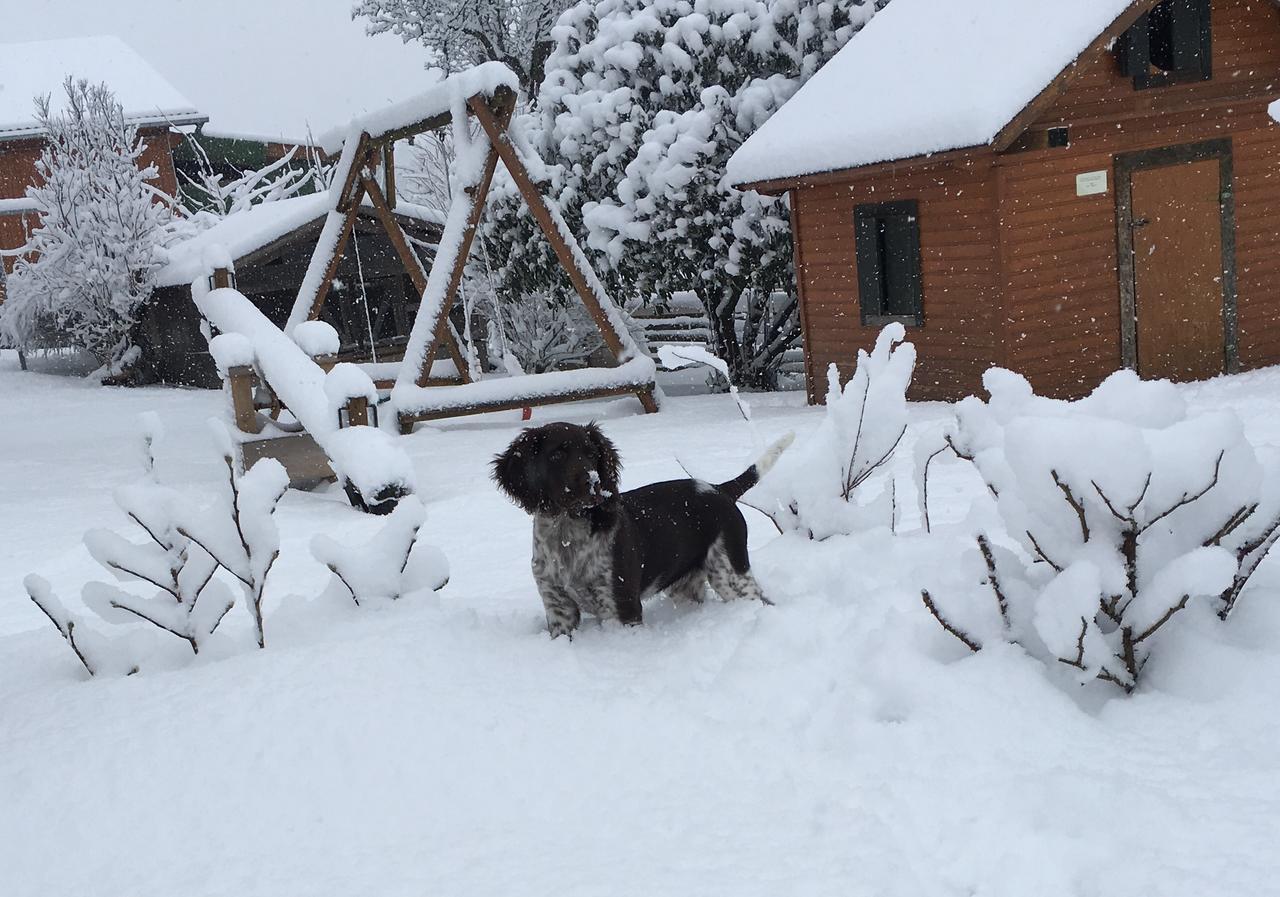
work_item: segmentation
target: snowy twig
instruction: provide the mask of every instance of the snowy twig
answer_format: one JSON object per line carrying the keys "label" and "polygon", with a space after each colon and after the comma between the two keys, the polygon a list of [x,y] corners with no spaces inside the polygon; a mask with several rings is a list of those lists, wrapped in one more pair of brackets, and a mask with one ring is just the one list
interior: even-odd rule
{"label": "snowy twig", "polygon": [[979,534],[976,539],[988,572],[988,582],[991,586],[996,598],[1000,614],[1006,630],[1010,627],[1008,602],[999,582],[994,555],[989,542],[985,534]]}
{"label": "snowy twig", "polygon": [[945,619],[932,600],[928,590],[922,589],[921,593],[923,602],[930,613],[946,631],[963,643],[974,653],[981,651],[981,645],[962,630]]}
{"label": "snowy twig", "polygon": [[1082,542],[1089,542],[1090,534],[1086,516],[1085,508],[1082,502],[1076,498],[1069,485],[1062,480],[1056,470],[1050,470],[1051,475],[1056,485],[1063,494],[1065,499],[1077,515],[1081,532]]}

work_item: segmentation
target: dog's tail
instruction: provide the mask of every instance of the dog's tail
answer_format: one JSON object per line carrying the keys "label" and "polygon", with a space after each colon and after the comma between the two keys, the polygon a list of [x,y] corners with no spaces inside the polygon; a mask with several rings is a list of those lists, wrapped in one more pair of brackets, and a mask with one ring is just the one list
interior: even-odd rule
{"label": "dog's tail", "polygon": [[770,446],[756,462],[736,478],[720,484],[716,486],[717,490],[736,501],[757,483],[775,464],[784,451],[791,445],[795,437],[794,432],[789,432]]}

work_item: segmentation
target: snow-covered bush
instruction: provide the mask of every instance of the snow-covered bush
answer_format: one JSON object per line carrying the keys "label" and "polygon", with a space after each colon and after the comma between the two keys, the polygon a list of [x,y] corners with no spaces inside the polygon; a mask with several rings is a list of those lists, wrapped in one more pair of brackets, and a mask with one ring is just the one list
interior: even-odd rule
{"label": "snow-covered bush", "polygon": [[162,434],[158,418],[152,412],[143,416],[144,476],[140,481],[115,491],[115,503],[146,534],[147,540],[138,544],[106,528],[88,531],[83,539],[93,558],[120,582],[145,589],[145,595],[113,583],[96,581],[85,584],[81,595],[86,605],[108,622],[130,622],[141,619],[187,642],[195,654],[217,628],[234,603],[234,597],[223,582],[213,577],[220,564],[215,558],[179,530],[178,519],[184,502],[179,494],[158,482],[154,470],[154,445]]}
{"label": "snow-covered bush", "polygon": [[883,327],[870,354],[860,349],[855,372],[842,389],[835,365],[830,366],[824,418],[814,434],[783,455],[770,475],[752,492],[755,504],[773,517],[780,529],[818,540],[875,526],[892,525],[896,492],[890,476],[878,494],[869,498],[859,491],[878,472],[885,472],[907,430],[907,390],[911,382],[916,356],[914,345],[904,341],[906,331],[899,322]]}
{"label": "snow-covered bush", "polygon": [[159,176],[154,166],[138,167],[146,148],[108,87],[68,78],[64,85],[67,101],[57,112],[48,96],[36,98],[36,117],[47,139],[36,169],[39,183],[26,191],[41,218],[11,276],[9,299],[0,308],[0,326],[7,342],[20,347],[30,345],[41,326],[54,328],[69,344],[83,348],[104,364],[120,364],[127,349],[127,337],[139,310],[152,291],[154,272],[162,262],[160,245],[171,211],[148,181]]}
{"label": "snow-covered bush", "polygon": [[90,675],[116,676],[137,673],[139,668],[131,659],[131,653],[123,639],[113,639],[87,626],[69,611],[53,591],[48,581],[36,574],[29,574],[24,580],[24,587],[32,601],[48,618]]}
{"label": "snow-covered bush", "polygon": [[926,606],[950,632],[975,650],[990,639],[1014,640],[1045,659],[1078,669],[1081,680],[1099,678],[1132,691],[1164,626],[1192,602],[1207,602],[1225,619],[1254,572],[1280,534],[1280,457],[1253,449],[1235,413],[1225,410],[1190,416],[1177,388],[1165,381],[1145,382],[1127,370],[1112,375],[1084,400],[1061,401],[1036,396],[1024,378],[996,368],[983,377],[990,399],[969,398],[959,403],[953,443],[958,454],[971,460],[992,493],[999,516],[1019,551],[1007,551],[980,536],[978,554],[969,558],[969,575],[984,580],[989,590],[983,598],[964,602],[935,588],[922,593]]}
{"label": "snow-covered bush", "polygon": [[[697,290],[711,323],[711,351],[728,362],[735,384],[770,387],[784,352],[798,334],[787,204],[784,200],[732,189],[723,176],[728,156],[872,15],[874,3],[850,0],[585,0],[563,14],[552,33],[555,41],[536,110],[518,121],[531,143],[548,163],[541,173],[582,243],[591,250],[611,293],[620,299],[662,300],[681,290]],[[569,287],[511,185],[500,181],[484,237],[497,276],[505,292],[567,294]],[[790,298],[779,305],[769,299],[780,290]]]}
{"label": "snow-covered bush", "polygon": [[[220,568],[241,584],[259,647],[263,647],[262,598],[267,576],[279,553],[279,536],[272,512],[287,486],[287,475],[278,461],[263,458],[242,476],[236,470],[229,439],[220,424],[215,424],[228,472],[227,490],[204,508],[193,507],[189,497],[159,483],[154,470],[154,446],[163,433],[157,417],[149,413],[142,416],[143,478],[114,492],[117,505],[147,538],[139,543],[108,529],[89,530],[83,539],[92,557],[111,575],[113,582],[91,581],[82,586],[82,600],[104,623],[129,624],[144,621],[185,641],[197,654],[233,607],[236,599],[226,582],[216,576]],[[78,620],[59,600],[46,580],[32,573],[24,582],[29,597],[49,618],[91,675],[137,672],[136,657],[144,650],[126,638],[109,638]]]}
{"label": "snow-covered bush", "polygon": [[409,496],[398,504],[383,527],[366,543],[359,545],[343,544],[326,535],[317,535],[310,544],[313,557],[328,568],[349,592],[356,605],[364,606],[382,600],[395,600],[408,593],[421,590],[438,590],[446,584],[449,575],[447,561],[439,548],[418,541],[418,534],[426,518],[425,508],[417,496]]}
{"label": "snow-covered bush", "polygon": [[247,609],[252,617],[258,648],[266,647],[261,605],[267,578],[279,554],[280,539],[273,512],[289,485],[289,476],[280,462],[272,458],[262,458],[241,475],[237,470],[236,454],[229,435],[221,423],[215,423],[212,428],[219,438],[223,460],[227,470],[227,489],[204,508],[191,510],[186,504],[178,514],[178,531],[200,547],[239,582]]}

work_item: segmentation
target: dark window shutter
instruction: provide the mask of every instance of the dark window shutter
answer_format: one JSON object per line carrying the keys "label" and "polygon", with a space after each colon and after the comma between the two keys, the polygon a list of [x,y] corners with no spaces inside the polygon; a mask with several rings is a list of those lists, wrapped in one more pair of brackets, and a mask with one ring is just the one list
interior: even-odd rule
{"label": "dark window shutter", "polygon": [[1118,42],[1116,55],[1123,73],[1132,77],[1135,89],[1142,89],[1211,78],[1211,0],[1164,0],[1138,19]]}
{"label": "dark window shutter", "polygon": [[880,221],[876,213],[877,206],[859,206],[855,211],[855,235],[860,304],[863,320],[884,315],[884,275],[881,265],[880,240]]}
{"label": "dark window shutter", "polygon": [[1168,72],[1176,70],[1175,52],[1176,42],[1174,36],[1175,24],[1181,22],[1185,23],[1186,0],[1167,0],[1154,7],[1148,14],[1147,38],[1148,42],[1150,63],[1158,69]]}
{"label": "dark window shutter", "polygon": [[1135,21],[1118,43],[1118,55],[1122,74],[1136,78],[1146,75],[1150,58],[1149,35],[1149,14],[1144,14]]}
{"label": "dark window shutter", "polygon": [[888,286],[884,306],[884,314],[899,317],[911,317],[918,313],[920,267],[918,229],[914,203],[899,204],[884,216],[885,280]]}
{"label": "dark window shutter", "polygon": [[922,325],[923,305],[918,210],[918,202],[913,200],[858,206],[855,211],[856,244],[861,315],[863,324],[872,325],[885,323],[887,319],[902,320],[914,326]]}

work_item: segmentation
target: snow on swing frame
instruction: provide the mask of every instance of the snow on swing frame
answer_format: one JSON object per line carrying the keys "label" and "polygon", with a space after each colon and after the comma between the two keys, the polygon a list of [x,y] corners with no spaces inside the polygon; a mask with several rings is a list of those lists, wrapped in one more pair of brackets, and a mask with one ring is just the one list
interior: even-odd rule
{"label": "snow on swing frame", "polygon": [[[423,299],[387,402],[397,428],[408,433],[418,421],[607,396],[635,394],[646,412],[656,412],[661,395],[655,380],[655,363],[633,342],[618,307],[610,299],[555,205],[541,194],[529,172],[530,161],[541,172],[541,160],[509,126],[515,102],[517,78],[503,65],[490,62],[442,81],[420,96],[351,122],[346,131],[321,137],[324,150],[341,154],[329,195],[331,207],[286,327],[281,331],[228,281],[234,264],[222,247],[209,246],[202,257],[204,275],[192,284],[192,295],[201,314],[219,333],[209,346],[226,385],[242,463],[253,456],[281,456],[295,485],[331,474],[341,482],[355,507],[385,514],[414,489],[412,466],[404,452],[378,424],[376,410],[381,400],[368,371],[355,364],[338,364],[326,373],[315,357],[337,352],[336,335],[318,316],[362,204],[369,200]],[[505,165],[617,361],[617,366],[495,378],[473,382],[448,318],[499,159]],[[394,217],[394,141],[452,124],[457,152],[454,198],[430,273],[425,271]],[[255,377],[297,421],[293,426],[259,414],[251,392]],[[325,459],[300,457],[308,436]],[[468,115],[478,119],[482,133],[472,138],[467,127]],[[452,360],[435,358],[442,349]]]}
{"label": "snow on swing frame", "polygon": [[[541,192],[529,170],[542,171],[542,161],[511,124],[519,80],[501,63],[487,63],[444,79],[418,96],[351,121],[345,129],[322,135],[319,142],[327,153],[341,152],[330,194],[332,205],[286,326],[288,334],[318,316],[354,225],[356,210],[368,197],[422,298],[388,402],[398,426],[406,434],[420,421],[560,402],[634,394],[646,412],[656,412],[660,398],[654,362],[635,344],[618,309],[595,274],[557,206]],[[505,165],[617,362],[618,366],[489,378],[475,383],[448,319],[499,160]],[[425,272],[394,218],[394,164],[391,151],[396,141],[443,127],[452,127],[456,154],[453,200],[430,272]],[[466,124],[470,116],[479,121],[481,132],[473,136]]]}

